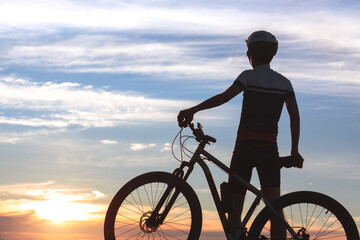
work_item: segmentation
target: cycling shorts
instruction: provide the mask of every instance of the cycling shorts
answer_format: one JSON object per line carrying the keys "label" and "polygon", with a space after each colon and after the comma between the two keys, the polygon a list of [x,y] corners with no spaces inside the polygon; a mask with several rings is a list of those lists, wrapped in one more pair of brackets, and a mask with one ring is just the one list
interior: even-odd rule
{"label": "cycling shorts", "polygon": [[[263,190],[267,188],[280,188],[280,166],[276,164],[276,160],[279,156],[277,144],[278,143],[270,141],[254,140],[245,140],[243,141],[238,141],[236,142],[230,166],[230,169],[236,173],[247,182],[250,182],[253,168],[256,168],[259,178],[261,186]],[[233,191],[234,192],[242,194],[245,194],[246,188],[244,187],[230,176],[229,178],[229,182]]]}

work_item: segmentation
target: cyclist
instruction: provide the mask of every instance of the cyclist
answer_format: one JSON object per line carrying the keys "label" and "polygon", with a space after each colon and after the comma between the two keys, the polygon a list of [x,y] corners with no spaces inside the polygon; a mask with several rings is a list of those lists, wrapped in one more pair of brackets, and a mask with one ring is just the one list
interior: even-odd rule
{"label": "cyclist", "polygon": [[[195,113],[207,109],[219,106],[227,102],[243,91],[242,112],[233,155],[231,161],[230,168],[238,174],[244,179],[249,182],[251,178],[253,168],[256,167],[259,177],[261,186],[265,195],[270,201],[280,197],[280,166],[275,162],[279,155],[277,145],[278,123],[284,103],[286,104],[290,120],[292,146],[291,151],[296,167],[302,168],[303,159],[298,150],[298,146],[300,129],[300,120],[298,108],[293,88],[291,82],[286,78],[270,68],[270,62],[277,53],[278,45],[278,41],[271,33],[264,31],[256,31],[249,36],[246,42],[248,48],[247,55],[250,63],[253,69],[243,71],[237,78],[231,86],[222,93],[218,94],[191,108],[180,111],[178,115],[178,122],[180,127],[185,127],[192,122]],[[241,214],[243,207],[246,191],[243,187],[234,185],[234,181],[230,176],[229,181],[232,191],[232,198],[234,209],[228,216],[229,219],[230,231],[234,234],[241,221]],[[280,226],[275,220],[271,222],[271,233],[272,239],[285,239],[286,232],[284,228]]]}

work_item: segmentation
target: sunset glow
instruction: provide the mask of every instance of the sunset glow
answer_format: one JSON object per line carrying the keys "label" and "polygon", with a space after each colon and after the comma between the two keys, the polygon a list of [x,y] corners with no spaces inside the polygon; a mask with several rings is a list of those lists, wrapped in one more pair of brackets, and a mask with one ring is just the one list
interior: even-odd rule
{"label": "sunset glow", "polygon": [[49,182],[36,184],[36,183],[0,187],[0,194],[6,195],[23,194],[23,199],[16,201],[3,201],[0,208],[0,212],[16,212],[14,211],[30,212],[34,213],[38,218],[48,220],[54,223],[61,223],[65,221],[77,221],[96,220],[102,218],[106,207],[101,204],[94,204],[93,202],[104,197],[104,194],[96,190],[78,189],[73,190],[61,188],[56,188],[56,183],[52,181]]}
{"label": "sunset glow", "polygon": [[22,207],[26,210],[35,210],[37,215],[41,218],[53,221],[53,222],[58,223],[68,220],[78,221],[83,220],[88,220],[98,216],[94,215],[100,210],[98,206],[90,204],[78,202],[76,201],[82,200],[81,197],[71,195],[55,194],[47,197],[49,199],[45,201],[41,201],[34,203],[23,204]]}

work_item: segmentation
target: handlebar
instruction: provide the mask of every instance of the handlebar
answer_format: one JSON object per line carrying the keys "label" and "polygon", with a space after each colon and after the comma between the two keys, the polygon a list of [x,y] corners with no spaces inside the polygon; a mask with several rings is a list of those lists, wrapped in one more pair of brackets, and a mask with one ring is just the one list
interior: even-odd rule
{"label": "handlebar", "polygon": [[193,123],[192,122],[189,126],[192,131],[195,138],[198,142],[204,142],[209,144],[211,142],[215,143],[216,141],[216,139],[215,138],[205,134],[205,133],[201,124],[199,123],[197,123],[197,128],[195,128]]}

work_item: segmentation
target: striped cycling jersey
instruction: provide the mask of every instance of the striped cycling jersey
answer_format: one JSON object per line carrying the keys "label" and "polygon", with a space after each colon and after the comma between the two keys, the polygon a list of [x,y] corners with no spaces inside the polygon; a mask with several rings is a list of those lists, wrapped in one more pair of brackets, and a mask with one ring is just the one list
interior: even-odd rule
{"label": "striped cycling jersey", "polygon": [[290,81],[280,74],[272,70],[268,64],[264,64],[259,66],[252,70],[246,70],[240,74],[234,82],[234,84],[241,88],[244,94],[240,124],[239,127],[237,140],[264,140],[277,142],[278,125],[284,102],[288,97],[294,97],[294,92]]}

